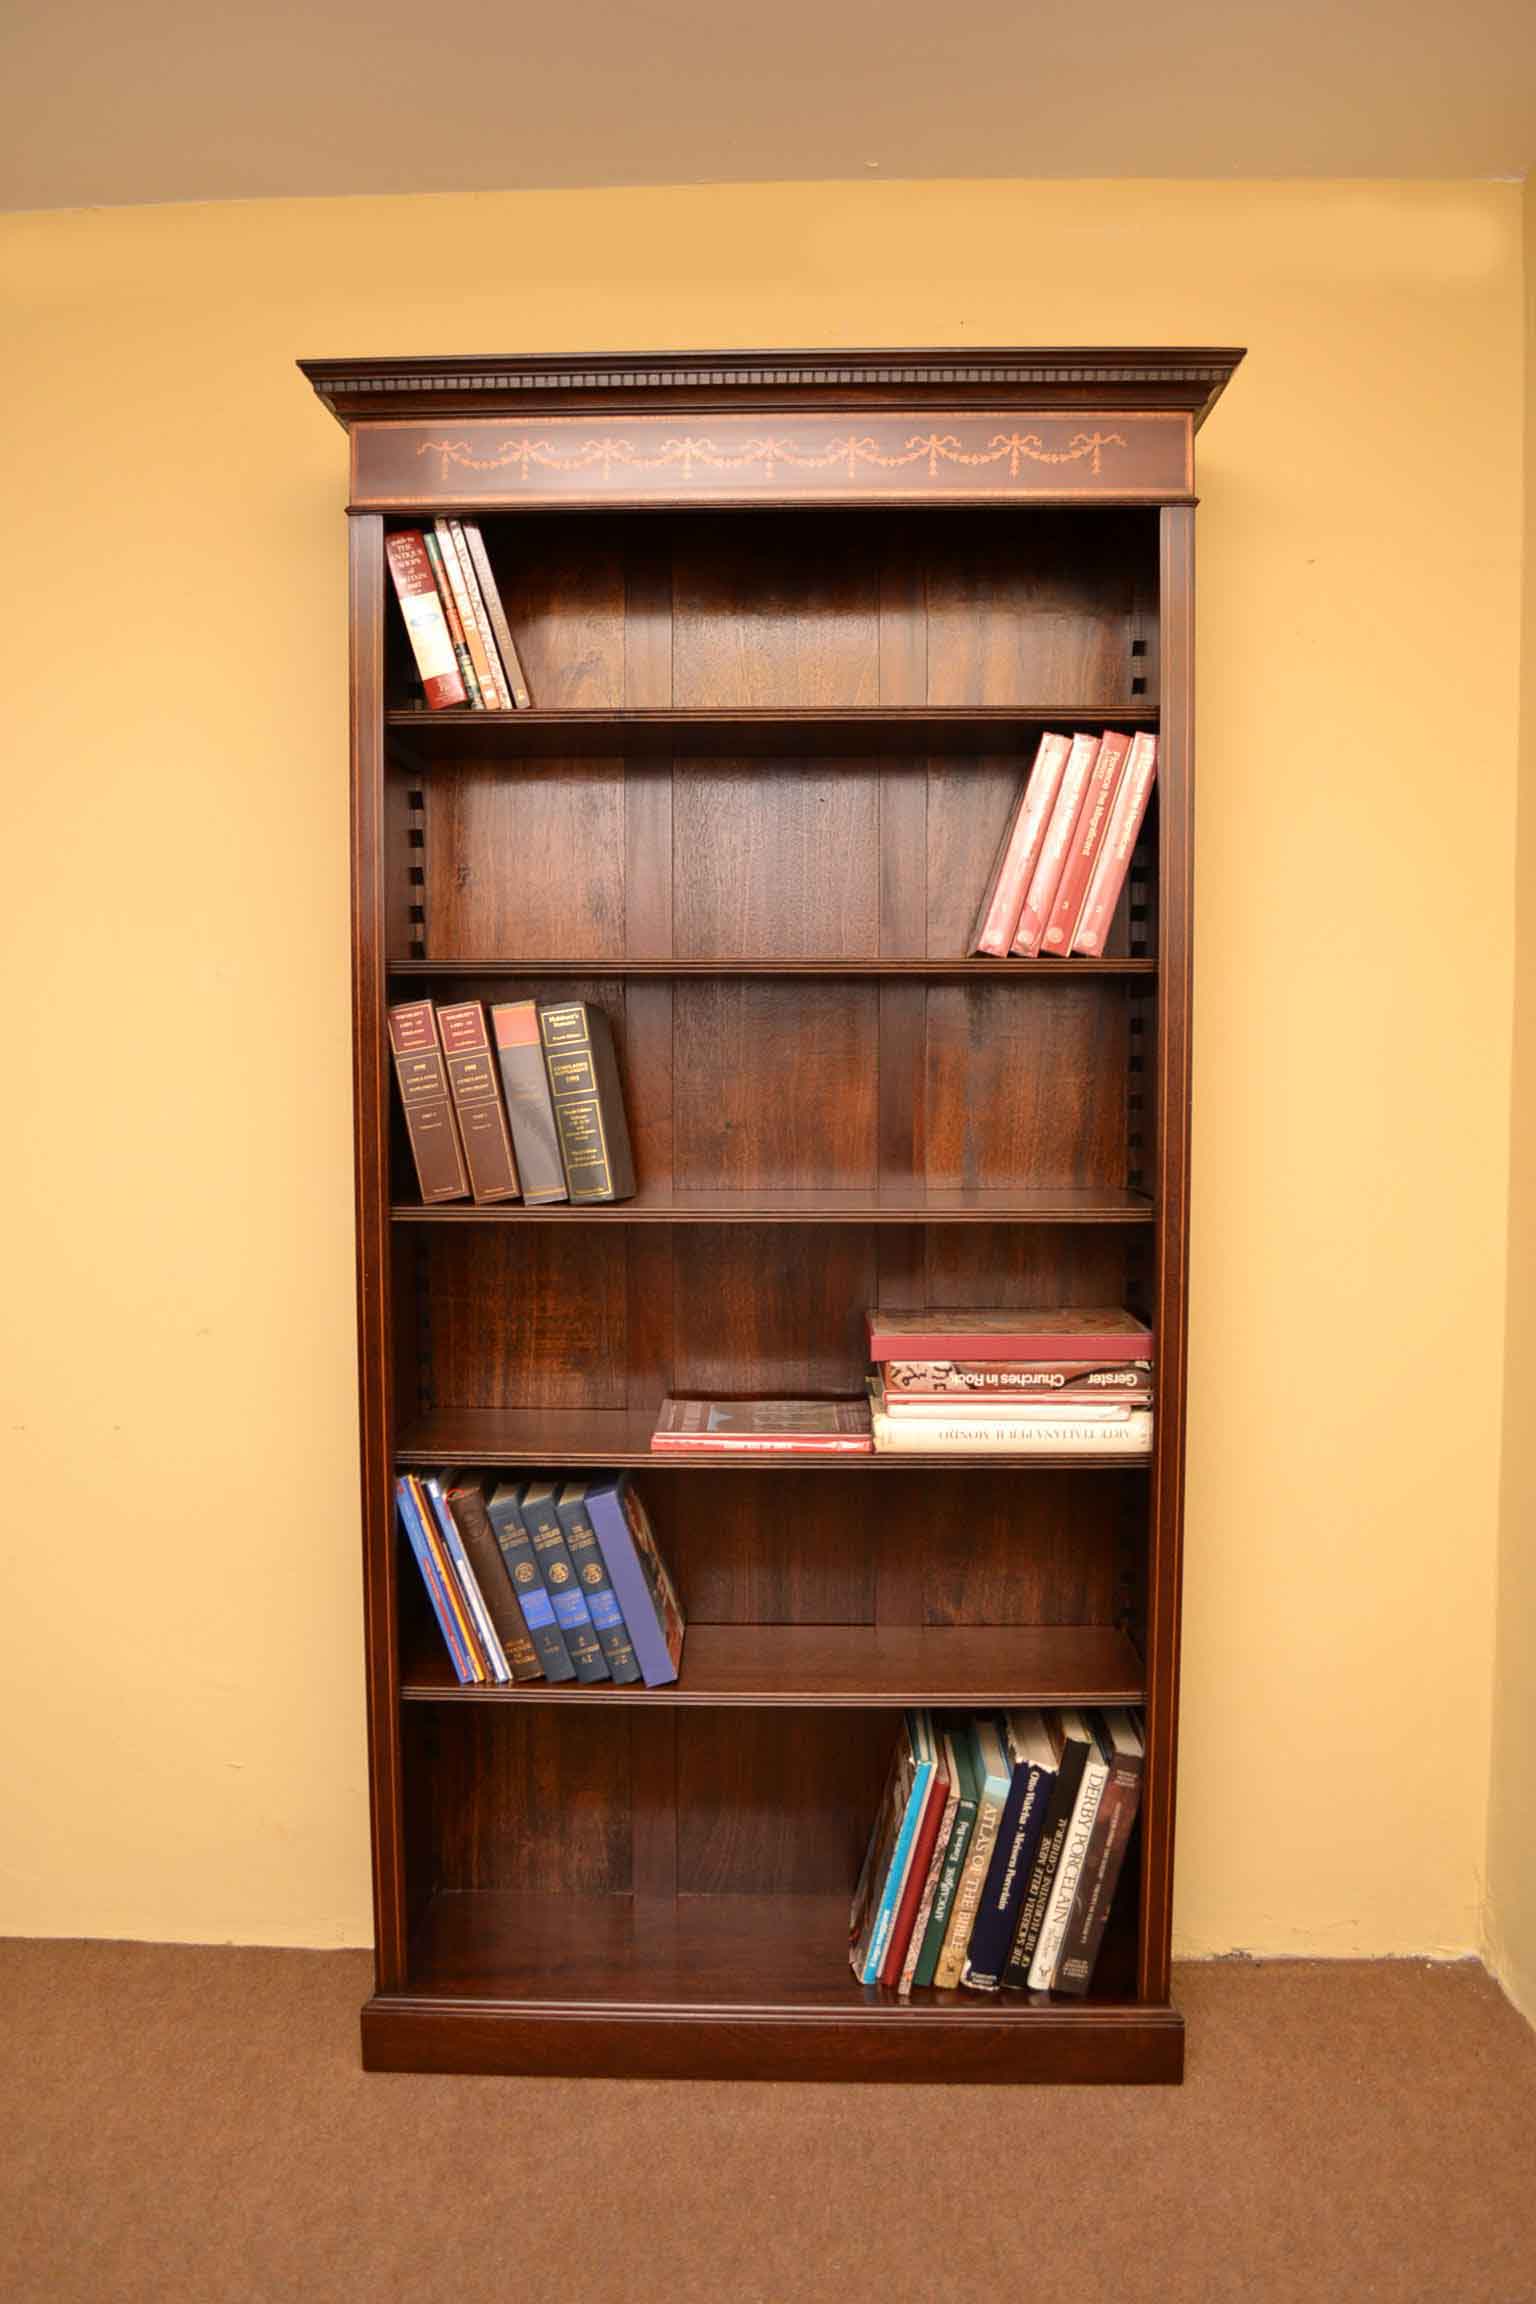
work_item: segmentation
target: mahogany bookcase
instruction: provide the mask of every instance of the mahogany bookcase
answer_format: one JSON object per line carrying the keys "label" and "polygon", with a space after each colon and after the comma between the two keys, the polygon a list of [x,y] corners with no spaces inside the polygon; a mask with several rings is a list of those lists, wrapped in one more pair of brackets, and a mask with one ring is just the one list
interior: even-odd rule
{"label": "mahogany bookcase", "polygon": [[[362,1478],[377,1985],[361,2017],[365,2063],[390,2069],[830,2079],[1173,2081],[1183,2069],[1169,1965],[1185,1404],[1191,953],[1193,441],[1239,352],[1069,349],[305,362],[304,374],[349,432],[354,1024]],[[1145,1704],[1148,1750],[1142,1822],[1088,2000],[918,1992],[908,2005],[852,1980],[846,1909],[902,1705],[997,1707],[1034,1703]],[[648,1447],[664,1393],[859,1393],[866,1306],[1065,1306],[1123,1302],[1156,1324],[1156,1444],[1150,1462],[924,1457],[657,1460]],[[690,1622],[675,1687],[458,1689],[393,1516],[399,1466],[635,1467]],[[618,1207],[421,1207],[391,1090],[385,1007],[418,997],[585,997],[612,1015],[640,1181]],[[969,928],[1000,831],[1043,726],[1157,728],[1160,778],[1106,958],[996,963],[966,958]],[[480,520],[535,708],[427,713],[386,576],[385,535],[446,512]]]}

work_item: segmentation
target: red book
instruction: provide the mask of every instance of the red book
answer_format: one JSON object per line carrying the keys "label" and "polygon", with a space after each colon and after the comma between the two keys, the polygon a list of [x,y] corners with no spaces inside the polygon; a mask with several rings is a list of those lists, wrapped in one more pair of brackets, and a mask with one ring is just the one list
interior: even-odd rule
{"label": "red book", "polygon": [[1141,731],[1135,736],[1116,795],[1107,831],[1099,847],[1070,949],[1094,957],[1102,954],[1149,801],[1156,773],[1157,738]]}
{"label": "red book", "polygon": [[1110,1307],[1053,1310],[909,1311],[868,1310],[866,1317],[870,1356],[876,1362],[905,1361],[1063,1361],[1103,1365],[1152,1359],[1151,1329],[1122,1309]]}
{"label": "red book", "polygon": [[1041,738],[1031,772],[998,848],[991,876],[974,924],[970,949],[973,953],[1000,958],[1007,957],[1057,796],[1070,749],[1067,737],[1047,732]]}
{"label": "red book", "polygon": [[1117,732],[1104,732],[1044,936],[1044,949],[1056,956],[1069,955],[1092,871],[1109,824],[1114,801],[1130,749],[1130,737]]}
{"label": "red book", "polygon": [[770,1398],[681,1399],[668,1397],[663,1404],[651,1442],[652,1449],[728,1453],[872,1453],[873,1444],[867,1400],[791,1400]]}
{"label": "red book", "polygon": [[1014,956],[1038,957],[1069,850],[1076,829],[1099,748],[1099,739],[1080,733],[1073,738],[1057,796],[1021,912],[1011,949]]}
{"label": "red book", "polygon": [[903,1964],[927,1877],[932,1854],[948,1796],[949,1782],[942,1737],[935,1737],[938,1759],[913,1841],[910,1861],[880,1973],[880,1985],[893,1989],[899,1986]]}
{"label": "red book", "polygon": [[391,534],[386,541],[386,558],[429,708],[437,710],[466,704],[467,696],[421,531],[407,530]]}

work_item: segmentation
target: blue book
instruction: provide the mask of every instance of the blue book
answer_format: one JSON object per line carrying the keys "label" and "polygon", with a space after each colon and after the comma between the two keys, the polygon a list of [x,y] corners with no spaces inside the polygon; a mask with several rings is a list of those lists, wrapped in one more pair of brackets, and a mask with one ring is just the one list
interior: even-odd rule
{"label": "blue book", "polygon": [[677,1681],[686,1620],[642,1503],[628,1473],[586,1484],[586,1505],[603,1560],[645,1684],[652,1688]]}
{"label": "blue book", "polygon": [[484,1652],[489,1677],[498,1685],[510,1685],[513,1675],[462,1542],[458,1527],[448,1506],[440,1475],[423,1476],[421,1484],[432,1510],[462,1600],[470,1616]]}
{"label": "blue book", "polygon": [[498,1485],[488,1501],[487,1513],[503,1563],[544,1678],[553,1684],[574,1679],[574,1667],[536,1563],[531,1542],[518,1508],[519,1485],[505,1482]]}
{"label": "blue book", "polygon": [[439,1573],[425,1529],[418,1516],[415,1498],[406,1477],[399,1477],[395,1484],[399,1518],[417,1563],[460,1685],[477,1685],[479,1676],[472,1666],[446,1592],[440,1584]]}
{"label": "blue book", "polygon": [[643,1675],[599,1545],[588,1505],[588,1482],[568,1482],[561,1490],[557,1502],[557,1514],[612,1680],[619,1685],[635,1684]]}
{"label": "blue book", "polygon": [[577,1576],[558,1516],[555,1486],[546,1480],[529,1482],[519,1495],[519,1510],[533,1547],[535,1557],[579,1683],[606,1682],[610,1676],[601,1645]]}
{"label": "blue book", "polygon": [[1012,1711],[1004,1722],[1005,1742],[1012,1773],[994,1849],[975,1914],[961,1977],[962,1984],[978,1990],[997,1990],[1009,1960],[1020,1909],[1043,1832],[1057,1777],[1061,1740],[1050,1719],[1037,1711]]}
{"label": "blue book", "polygon": [[865,1985],[879,1982],[913,1852],[919,1824],[938,1764],[938,1748],[931,1715],[916,1710],[903,1713],[903,1732],[891,1768],[855,1897],[850,1926],[850,1956],[855,1975]]}

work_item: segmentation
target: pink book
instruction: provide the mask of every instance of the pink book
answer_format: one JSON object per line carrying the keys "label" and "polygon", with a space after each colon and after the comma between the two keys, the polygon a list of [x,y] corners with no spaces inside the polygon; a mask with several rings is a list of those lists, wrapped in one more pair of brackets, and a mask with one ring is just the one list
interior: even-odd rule
{"label": "pink book", "polygon": [[1117,732],[1105,731],[1101,743],[1044,935],[1044,949],[1055,957],[1069,955],[1093,867],[1109,824],[1114,801],[1130,749],[1130,737]]}
{"label": "pink book", "polygon": [[1057,796],[1027,892],[1011,947],[1014,956],[1038,957],[1070,845],[1080,817],[1090,776],[1099,751],[1099,739],[1080,733],[1072,740]]}
{"label": "pink book", "polygon": [[1148,805],[1156,773],[1157,737],[1142,731],[1135,736],[1115,800],[1107,833],[1100,845],[1071,947],[1072,951],[1090,956],[1102,955]]}
{"label": "pink book", "polygon": [[999,846],[992,874],[973,928],[970,950],[975,954],[1003,958],[1008,955],[1057,796],[1070,749],[1067,737],[1047,732],[1041,738],[1031,773]]}

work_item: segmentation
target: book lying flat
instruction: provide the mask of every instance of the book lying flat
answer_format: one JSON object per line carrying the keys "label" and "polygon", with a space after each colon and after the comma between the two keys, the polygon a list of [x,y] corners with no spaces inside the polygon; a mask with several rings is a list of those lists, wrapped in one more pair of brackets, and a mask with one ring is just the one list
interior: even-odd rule
{"label": "book lying flat", "polygon": [[1017,1408],[1001,1408],[989,1402],[955,1403],[950,1414],[887,1415],[881,1406],[878,1379],[870,1379],[872,1438],[875,1452],[924,1454],[977,1453],[1148,1454],[1152,1445],[1153,1411],[1114,1402],[1094,1402],[1083,1405],[1027,1404]]}
{"label": "book lying flat", "polygon": [[1049,1310],[869,1310],[865,1316],[872,1361],[1092,1361],[1105,1364],[1152,1358],[1151,1329],[1123,1309],[1098,1307]]}
{"label": "book lying flat", "polygon": [[654,1450],[746,1452],[871,1453],[870,1410],[864,1400],[828,1399],[799,1400],[768,1398],[682,1399],[668,1397],[663,1403],[651,1444]]}
{"label": "book lying flat", "polygon": [[882,1413],[902,1420],[952,1416],[1061,1414],[1069,1410],[1086,1417],[1127,1407],[1152,1407],[1153,1396],[1149,1379],[1110,1389],[1075,1385],[1046,1390],[988,1388],[974,1391],[922,1393],[894,1390],[884,1372],[877,1372],[878,1394],[874,1402]]}
{"label": "book lying flat", "polygon": [[1111,1398],[1146,1407],[1153,1404],[1153,1368],[1149,1360],[1104,1364],[1096,1362],[1041,1362],[907,1361],[884,1362],[879,1369],[887,1412],[902,1412],[912,1406],[928,1407],[967,1401],[994,1400],[1021,1404],[1038,1400],[1075,1402]]}

